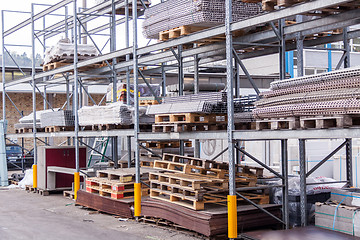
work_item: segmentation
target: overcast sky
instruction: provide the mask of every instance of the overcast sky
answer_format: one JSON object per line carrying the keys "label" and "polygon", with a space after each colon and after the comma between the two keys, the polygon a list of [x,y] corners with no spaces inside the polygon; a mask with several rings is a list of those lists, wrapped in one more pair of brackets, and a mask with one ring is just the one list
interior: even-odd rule
{"label": "overcast sky", "polygon": [[[31,12],[31,5],[32,3],[53,5],[59,2],[59,0],[17,0],[5,1],[3,0],[0,5],[0,10],[7,10],[18,11]],[[31,29],[30,26],[21,30],[5,38],[5,44],[31,45]],[[8,29],[31,17],[29,13],[19,13],[5,12],[5,29]],[[124,30],[124,26],[118,26],[117,31],[117,48],[119,49],[125,47],[123,38],[122,38]],[[7,46],[8,51],[15,51],[20,53],[25,52],[31,55],[31,48],[14,46]],[[107,23],[108,19],[107,17],[102,17],[88,24],[88,29]],[[50,16],[46,18],[46,27],[64,19],[63,17],[57,16]],[[66,34],[60,34],[46,41],[46,45],[48,47],[53,45]],[[139,22],[139,29],[138,33],[139,37],[139,46],[143,46],[149,41],[143,38],[141,31],[141,19]],[[101,36],[103,37],[94,37],[99,47],[102,48],[109,37]],[[41,12],[48,6],[43,6],[35,5],[35,13]],[[87,0],[87,7],[92,7],[100,0]],[[42,53],[43,51],[39,41],[36,41],[36,53]],[[42,29],[42,21],[37,21],[35,28],[38,29]],[[61,9],[57,14],[64,14],[64,9]],[[72,14],[72,8],[70,5],[68,12]],[[81,6],[82,1],[78,0],[78,6]],[[156,0],[152,2],[158,2]]]}

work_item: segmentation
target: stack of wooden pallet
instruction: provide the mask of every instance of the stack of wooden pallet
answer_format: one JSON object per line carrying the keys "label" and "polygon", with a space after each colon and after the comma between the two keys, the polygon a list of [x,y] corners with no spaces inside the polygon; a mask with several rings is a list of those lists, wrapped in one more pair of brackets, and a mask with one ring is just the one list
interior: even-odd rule
{"label": "stack of wooden pallet", "polygon": [[[86,181],[86,192],[97,194],[101,196],[108,197],[113,199],[134,198],[135,168],[123,168],[125,169],[99,170],[97,173],[97,177],[87,178]],[[152,169],[144,168],[141,170],[142,186],[142,196],[147,196],[149,192],[148,184],[149,172],[153,171]]]}
{"label": "stack of wooden pallet", "polygon": [[221,130],[226,129],[227,120],[227,116],[224,114],[212,114],[190,113],[182,113],[178,114],[163,114],[155,115],[155,123],[153,126],[153,132],[174,132],[193,131],[216,130]]}
{"label": "stack of wooden pallet", "polygon": [[[224,163],[219,163],[214,161],[177,155],[171,154],[164,154],[163,159],[154,161],[154,168],[164,170],[164,172],[154,173],[150,173],[149,177],[150,183],[150,197],[170,202],[197,210],[203,210],[206,204],[214,203],[223,205],[227,203],[228,185],[229,180],[228,173],[228,164]],[[255,188],[258,176],[262,175],[263,168],[237,165],[244,171],[238,173],[235,180],[237,188],[247,187],[250,191],[243,193],[247,198],[260,204],[264,204],[269,203],[269,197],[262,191],[258,192]]]}
{"label": "stack of wooden pallet", "polygon": [[[154,160],[162,157],[159,157],[166,153],[176,154],[180,154],[180,141],[147,141],[142,143],[142,145],[147,148],[145,150],[145,148],[140,150],[141,157],[142,156],[143,156],[142,160],[152,161],[152,164]],[[193,156],[194,152],[194,149],[191,141],[184,141],[184,152],[183,154],[187,156]],[[148,150],[148,149],[152,151],[148,151]]]}

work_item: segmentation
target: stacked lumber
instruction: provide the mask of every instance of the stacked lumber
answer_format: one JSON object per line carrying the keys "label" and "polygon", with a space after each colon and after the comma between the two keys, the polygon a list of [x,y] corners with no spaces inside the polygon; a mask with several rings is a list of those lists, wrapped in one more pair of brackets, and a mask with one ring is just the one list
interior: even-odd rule
{"label": "stacked lumber", "polygon": [[335,127],[338,128],[349,127],[359,125],[360,113],[360,95],[359,91],[360,83],[360,68],[350,68],[347,69],[324,73],[320,74],[273,82],[269,91],[262,93],[263,98],[259,101],[255,103],[256,108],[253,112],[254,116],[257,120],[257,130],[270,129],[284,129],[331,128]]}
{"label": "stacked lumber", "polygon": [[[171,0],[155,5],[145,10],[144,14],[145,20],[143,24],[143,32],[145,37],[148,38],[165,40],[188,34],[192,32],[222,24],[225,22],[225,5],[223,0]],[[244,3],[240,1],[233,1],[233,21],[240,21],[258,14],[260,13],[261,7],[255,3]],[[222,39],[215,38],[217,39],[210,39],[210,41],[218,41]]]}
{"label": "stacked lumber", "polygon": [[[150,173],[149,177],[150,185],[150,197],[156,199],[162,200],[186,207],[196,210],[203,210],[206,204],[226,204],[228,191],[228,165],[225,163],[219,163],[214,161],[172,154],[163,154],[163,160],[154,160],[154,168],[163,170],[163,172],[154,173]],[[240,188],[245,187],[256,187],[257,177],[262,175],[262,168],[238,165],[237,167],[242,169],[235,179],[236,187]],[[269,197],[263,191],[247,191],[243,193],[247,198],[259,204],[265,204],[269,203]],[[243,202],[243,199],[238,200]],[[255,188],[250,189],[254,190]]]}

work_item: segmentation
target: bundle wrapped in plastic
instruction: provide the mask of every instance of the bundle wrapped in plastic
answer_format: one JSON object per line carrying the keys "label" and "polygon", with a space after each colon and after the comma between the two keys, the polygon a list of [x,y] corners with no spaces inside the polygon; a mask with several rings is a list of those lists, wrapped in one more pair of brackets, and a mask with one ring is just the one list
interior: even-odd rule
{"label": "bundle wrapped in plastic", "polygon": [[[121,102],[117,102],[102,106],[86,106],[78,110],[79,121],[79,125],[82,126],[98,125],[99,124],[103,125],[107,124],[116,125],[130,125],[134,123],[134,107],[125,104]],[[140,107],[139,111],[140,115],[140,124],[142,119],[148,123],[154,122],[145,115],[146,107]]]}
{"label": "bundle wrapped in plastic", "polygon": [[[66,60],[71,62],[73,60],[74,50],[74,44],[67,38],[58,41],[55,46],[49,48],[45,51],[44,64],[46,64],[54,62]],[[89,58],[90,57],[98,56],[99,54],[95,46],[88,44],[79,44],[77,45],[78,49],[77,51],[78,53],[78,57],[80,60]]]}
{"label": "bundle wrapped in plastic", "polygon": [[[337,181],[331,178],[323,177],[309,177],[306,181],[309,185],[306,186],[307,203],[305,211],[309,222],[314,221],[315,205],[316,202],[325,202],[330,198],[330,194],[331,190],[335,189],[339,189],[345,186],[345,183],[333,183]],[[294,227],[300,226],[301,222],[301,217],[300,210],[301,212],[300,201],[300,177],[293,177],[289,179],[288,186],[289,192],[288,196],[289,200],[289,215],[290,225]],[[273,189],[273,203],[278,204],[282,204],[283,195],[282,188],[278,187]],[[274,184],[281,185],[283,180],[279,180],[279,181]]]}

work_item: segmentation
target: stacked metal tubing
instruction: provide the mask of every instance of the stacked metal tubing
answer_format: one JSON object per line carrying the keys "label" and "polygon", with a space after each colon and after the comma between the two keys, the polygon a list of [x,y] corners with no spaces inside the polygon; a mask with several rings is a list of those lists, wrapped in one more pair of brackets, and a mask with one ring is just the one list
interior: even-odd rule
{"label": "stacked metal tubing", "polygon": [[286,80],[273,82],[270,91],[262,93],[263,98],[255,104],[256,108],[253,112],[255,118],[260,119],[268,118],[291,117],[311,116],[322,115],[326,116],[333,115],[356,114],[360,114],[360,68],[351,68],[332,72]]}

